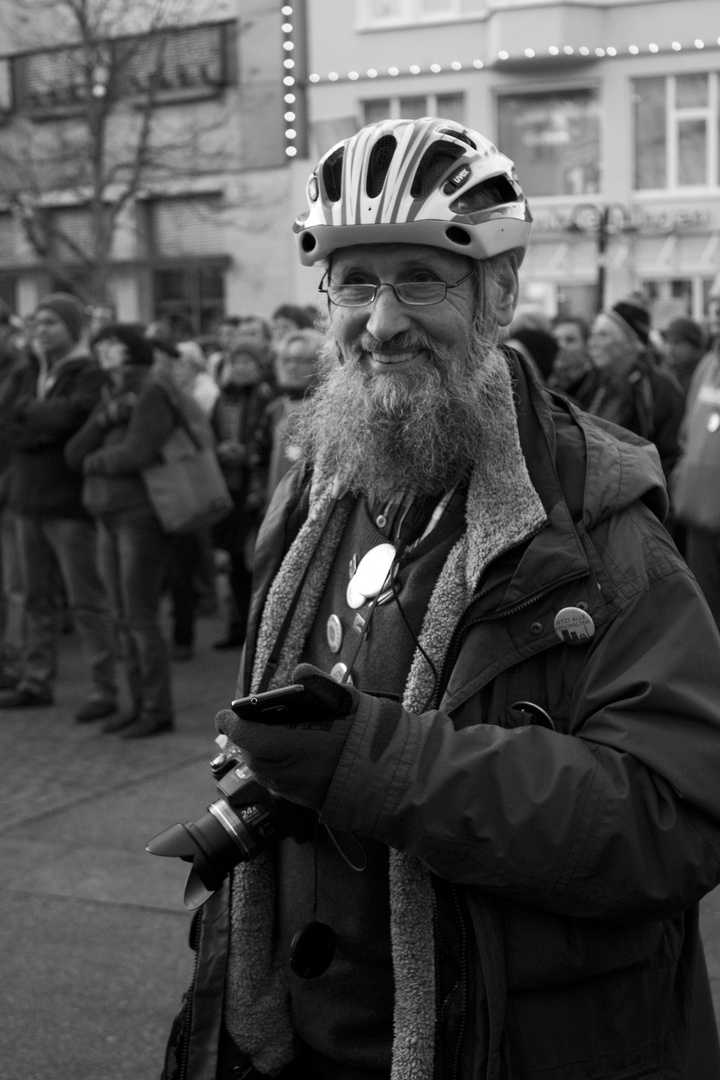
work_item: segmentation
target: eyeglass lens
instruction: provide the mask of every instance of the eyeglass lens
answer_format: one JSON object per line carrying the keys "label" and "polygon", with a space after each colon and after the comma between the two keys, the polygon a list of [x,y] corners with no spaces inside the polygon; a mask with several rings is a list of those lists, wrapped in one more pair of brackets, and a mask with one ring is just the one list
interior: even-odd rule
{"label": "eyeglass lens", "polygon": [[[446,288],[444,282],[426,281],[424,282],[410,282],[387,286],[393,290],[400,301],[407,304],[428,304],[437,303],[444,299]],[[328,290],[332,302],[344,306],[361,306],[371,303],[375,300],[380,285],[364,283],[337,286],[329,285]]]}

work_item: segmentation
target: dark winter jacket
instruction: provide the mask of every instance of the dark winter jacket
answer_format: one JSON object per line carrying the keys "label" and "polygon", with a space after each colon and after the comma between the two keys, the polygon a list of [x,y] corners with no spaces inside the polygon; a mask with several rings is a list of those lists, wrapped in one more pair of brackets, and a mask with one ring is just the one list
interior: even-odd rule
{"label": "dark winter jacket", "polygon": [[87,517],[82,502],[82,477],[65,462],[64,452],[67,441],[84,423],[99,398],[108,378],[84,347],[78,346],[52,366],[48,388],[43,397],[38,397],[39,360],[31,353],[26,363],[12,370],[0,391],[0,428],[2,440],[10,448],[10,465],[8,477],[8,506],[19,514],[69,518]]}
{"label": "dark winter jacket", "polygon": [[[238,386],[228,385],[222,388],[211,415],[211,423],[219,448],[219,458],[224,477],[233,499],[233,511],[214,528],[213,535],[215,546],[234,555],[244,553],[248,537],[257,529],[265,505],[267,462],[263,461],[259,442],[265,409],[272,397],[273,392],[270,384],[264,381],[251,386]],[[236,444],[241,450],[241,456],[229,458],[224,455],[223,443]]]}
{"label": "dark winter jacket", "polygon": [[654,443],[658,450],[666,481],[677,461],[679,453],[678,435],[683,416],[685,396],[674,374],[659,367],[652,357],[648,355],[640,360],[624,379],[621,389],[612,387],[603,371],[594,368],[573,391],[573,396],[584,409],[593,414],[619,424],[638,435]]}
{"label": "dark winter jacket", "polygon": [[[452,636],[432,708],[420,716],[404,710],[394,731],[378,730],[377,702],[367,697],[359,710],[320,815],[335,830],[379,841],[431,873],[436,943],[434,1080],[468,1080],[693,1077],[687,1059],[698,957],[697,901],[720,882],[720,641],[695,583],[655,515],[665,514],[667,501],[655,452],[640,440],[579,412],[562,399],[546,396],[521,364],[516,372],[521,447],[548,522],[533,535],[500,555],[483,573]],[[229,891],[224,887],[203,908],[186,1058],[187,1080],[214,1080],[226,971]],[[261,529],[256,558],[256,583],[240,692],[249,688],[259,622],[268,590],[307,510],[307,487],[298,471],[283,479]],[[590,615],[595,633],[583,640],[564,640],[554,627],[557,613],[572,606]],[[706,1062],[717,1046],[710,1027],[692,1038],[707,1047]],[[396,990],[409,976],[396,956]],[[548,714],[525,709],[529,701]],[[474,532],[469,502],[468,533]]]}
{"label": "dark winter jacket", "polygon": [[177,417],[164,386],[147,366],[133,366],[125,369],[121,385],[113,390],[108,389],[84,425],[67,445],[66,460],[71,467],[84,475],[83,503],[93,516],[120,513],[153,512],[141,474],[142,470],[160,459],[161,450],[177,423]]}

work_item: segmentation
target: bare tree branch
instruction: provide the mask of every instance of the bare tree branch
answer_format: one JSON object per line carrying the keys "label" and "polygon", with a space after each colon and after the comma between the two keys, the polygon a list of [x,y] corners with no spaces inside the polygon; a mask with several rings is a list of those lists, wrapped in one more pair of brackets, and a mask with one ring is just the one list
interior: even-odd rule
{"label": "bare tree branch", "polygon": [[[55,277],[72,271],[78,283],[85,282],[85,300],[104,302],[111,265],[113,238],[124,213],[147,192],[162,191],[162,184],[193,172],[227,170],[231,160],[226,141],[216,137],[227,125],[213,98],[217,91],[207,80],[191,82],[181,62],[181,35],[197,22],[198,3],[179,0],[5,0],[17,10],[16,40],[24,25],[32,26],[33,46],[16,58],[22,91],[12,123],[5,129],[0,147],[0,201],[13,210],[33,251]],[[89,217],[91,244],[61,223],[60,205],[82,206]],[[185,97],[193,102],[192,110],[179,108]],[[44,36],[38,49],[38,26]],[[216,47],[223,47],[218,29]]]}

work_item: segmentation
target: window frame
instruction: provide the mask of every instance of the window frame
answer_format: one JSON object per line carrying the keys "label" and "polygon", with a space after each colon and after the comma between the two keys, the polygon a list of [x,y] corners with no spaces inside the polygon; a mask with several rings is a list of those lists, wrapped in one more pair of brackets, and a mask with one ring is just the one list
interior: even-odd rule
{"label": "window frame", "polygon": [[366,105],[385,101],[389,102],[389,110],[381,119],[401,120],[401,103],[406,100],[423,98],[427,109],[419,116],[440,116],[445,119],[454,119],[437,110],[438,99],[454,96],[460,100],[462,117],[458,122],[466,124],[467,94],[462,90],[447,90],[447,91],[407,94],[384,95],[373,98],[361,98],[358,103],[360,112],[360,127],[376,121],[367,118]]}
{"label": "window frame", "polygon": [[447,6],[446,10],[422,13],[421,0],[395,0],[397,10],[384,16],[373,11],[373,0],[358,0],[357,7],[357,21],[360,26],[370,28],[386,28],[390,26],[395,26],[420,23],[424,24],[458,20],[464,16],[462,0],[445,0]]}
{"label": "window frame", "polygon": [[[597,80],[589,79],[575,82],[565,85],[553,81],[543,86],[534,86],[524,83],[514,87],[498,87],[493,91],[496,140],[502,151],[512,158],[522,179],[524,190],[530,193],[532,198],[575,200],[589,199],[593,200],[601,196],[606,184],[606,167],[604,154],[605,138],[605,130],[603,104],[603,87]],[[548,194],[538,194],[529,182],[532,165],[524,164],[501,137],[500,129],[501,123],[500,110],[502,101],[506,99],[568,97],[574,95],[585,95],[597,108],[597,153],[595,157],[598,169],[597,190],[590,190],[579,193],[570,191],[554,191]]]}
{"label": "window frame", "polygon": [[[633,191],[645,193],[669,192],[678,193],[692,193],[703,192],[720,187],[720,72],[711,70],[702,72],[688,71],[659,76],[665,79],[665,184],[652,187],[642,187],[637,184],[640,159],[639,152],[637,114],[633,115]],[[681,158],[680,151],[680,131],[683,121],[703,120],[705,124],[705,176],[703,181],[698,183],[680,183]],[[685,76],[704,75],[707,81],[707,105],[678,106],[678,80]],[[633,96],[638,95],[638,87],[645,79],[641,77],[632,80]]]}

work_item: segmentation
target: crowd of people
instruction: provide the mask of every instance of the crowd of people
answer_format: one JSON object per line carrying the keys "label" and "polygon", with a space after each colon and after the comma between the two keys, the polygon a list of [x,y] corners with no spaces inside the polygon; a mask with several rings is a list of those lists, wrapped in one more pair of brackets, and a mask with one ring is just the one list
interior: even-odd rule
{"label": "crowd of people", "polygon": [[[213,647],[239,650],[244,643],[251,591],[253,552],[258,529],[277,483],[300,455],[291,433],[294,416],[317,379],[317,360],[323,343],[318,310],[285,303],[268,319],[253,315],[224,317],[211,337],[196,341],[162,320],[143,325],[118,322],[111,308],[88,310],[71,294],[48,294],[24,323],[6,309],[0,312],[0,463],[1,475],[2,641],[0,645],[0,709],[53,704],[59,632],[70,624],[84,640],[89,668],[88,694],[75,715],[79,723],[103,720],[102,730],[129,738],[173,730],[171,663],[194,657],[197,614],[217,605],[216,570],[220,564],[227,574],[230,598],[225,635]],[[707,326],[682,315],[655,329],[644,297],[634,294],[599,312],[593,324],[565,312],[552,321],[533,312],[516,316],[502,336],[503,347],[521,353],[547,387],[565,395],[584,410],[655,443],[669,488],[688,436],[690,417],[703,386],[716,383],[720,349],[720,299],[711,296]],[[232,496],[233,509],[217,526],[170,537],[162,530],[143,485],[142,470],[158,456],[175,423],[171,392],[209,418],[216,452]],[[690,528],[675,516],[672,500],[666,526],[700,582],[720,626],[720,532]],[[125,669],[131,707],[118,712],[120,666]],[[161,604],[168,597],[172,624],[169,643],[162,626]]]}
{"label": "crowd of people", "polygon": [[[510,326],[507,343],[522,353],[548,388],[564,394],[585,411],[601,419],[620,426],[653,443],[657,449],[671,498],[666,525],[681,553],[686,557],[694,573],[703,578],[704,590],[720,624],[720,593],[707,577],[707,558],[698,557],[698,538],[678,515],[675,503],[676,477],[682,472],[690,430],[703,420],[692,419],[695,404],[704,382],[713,376],[712,358],[720,356],[720,293],[710,295],[705,326],[686,316],[676,316],[653,328],[650,307],[641,293],[625,297],[598,313],[592,325],[582,317],[564,313],[552,321],[532,312],[523,313]],[[720,562],[717,581],[720,585]]]}
{"label": "crowd of people", "polygon": [[[318,311],[283,304],[269,320],[252,316],[225,318],[212,338],[199,343],[162,320],[147,325],[119,322],[111,310],[90,311],[71,293],[46,294],[24,323],[6,309],[0,316],[0,462],[3,480],[0,519],[0,556],[2,560],[2,642],[0,648],[0,709],[53,705],[60,634],[70,627],[82,640],[88,671],[88,688],[74,718],[80,723],[101,722],[102,731],[136,739],[174,730],[171,661],[190,660],[194,655],[196,617],[217,603],[216,568],[223,552],[230,586],[226,634],[214,647],[241,649],[248,611],[253,541],[274,486],[294,459],[291,431],[291,413],[315,379],[320,338],[314,328]],[[144,471],[158,461],[172,433],[187,417],[208,428],[234,507],[216,526],[171,535],[161,526],[143,479]],[[164,628],[166,598],[172,630]]]}

